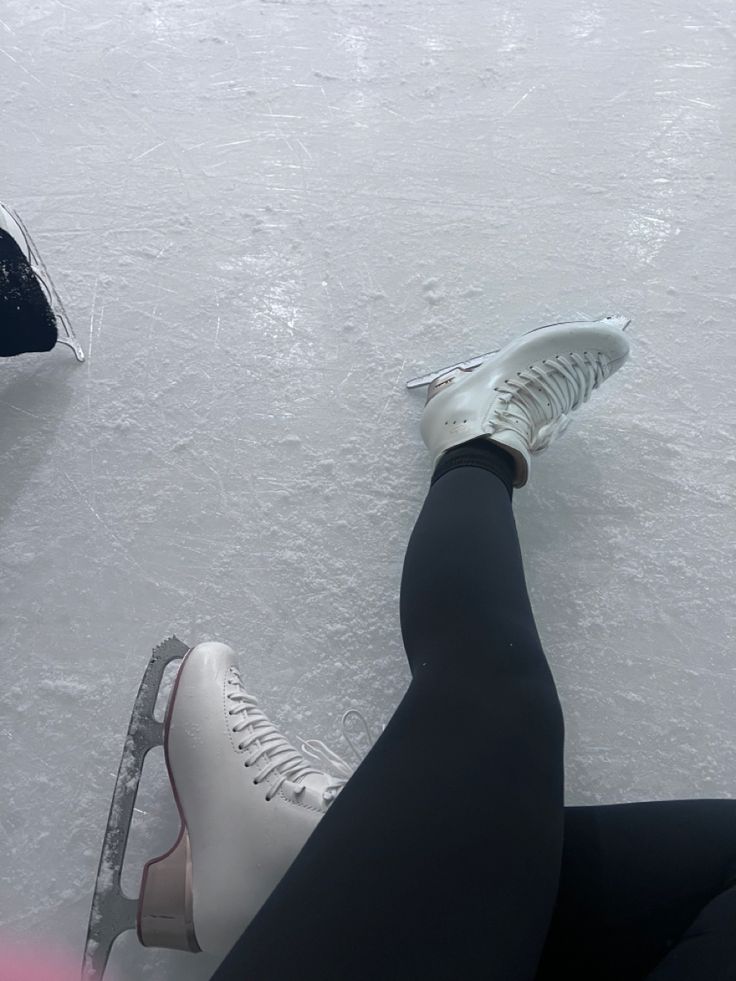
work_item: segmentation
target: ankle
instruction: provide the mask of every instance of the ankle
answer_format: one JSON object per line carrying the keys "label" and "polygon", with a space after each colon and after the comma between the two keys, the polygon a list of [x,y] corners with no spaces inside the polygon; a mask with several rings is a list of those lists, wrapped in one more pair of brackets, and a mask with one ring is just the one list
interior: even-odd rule
{"label": "ankle", "polygon": [[513,496],[513,488],[516,470],[516,462],[511,454],[485,437],[476,437],[466,442],[453,446],[443,454],[438,462],[431,479],[430,487],[443,475],[453,469],[464,466],[473,466],[488,470],[496,475],[508,489],[510,500]]}

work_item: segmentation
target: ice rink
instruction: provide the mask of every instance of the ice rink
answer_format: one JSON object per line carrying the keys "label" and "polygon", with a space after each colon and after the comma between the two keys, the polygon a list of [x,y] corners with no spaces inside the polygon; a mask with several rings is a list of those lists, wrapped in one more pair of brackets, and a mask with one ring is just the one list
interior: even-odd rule
{"label": "ice rink", "polygon": [[[515,494],[515,510],[535,617],[565,708],[568,804],[736,795],[735,551],[736,523],[736,12],[728,0],[616,0],[365,2],[346,0],[6,0],[0,8],[0,198],[18,210],[41,250],[88,357],[82,366],[65,347],[0,363],[0,768],[0,928],[6,937],[64,946],[81,959],[101,841],[130,711],[152,648],[173,633],[187,643],[221,639],[240,652],[247,687],[291,739],[316,737],[350,760],[339,721],[346,709],[359,708],[377,736],[409,684],[397,605],[404,550],[429,486],[430,460],[418,431],[425,391],[406,391],[408,378],[493,349],[540,324],[623,313],[632,318],[630,363],[581,409],[564,438],[533,461],[529,485]],[[143,863],[172,844],[179,826],[158,750],[144,777],[124,880],[134,894]],[[128,933],[110,959],[119,980],[206,981],[217,958],[143,949]]]}

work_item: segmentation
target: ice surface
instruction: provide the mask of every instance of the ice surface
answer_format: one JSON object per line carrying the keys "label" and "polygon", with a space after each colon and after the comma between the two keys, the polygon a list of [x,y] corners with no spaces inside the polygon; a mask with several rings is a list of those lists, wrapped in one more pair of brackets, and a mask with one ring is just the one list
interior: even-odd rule
{"label": "ice surface", "polygon": [[[566,710],[568,802],[733,795],[736,769],[734,615],[736,290],[734,168],[736,15],[732,4],[556,2],[247,2],[180,0],[5,0],[0,21],[1,197],[19,211],[42,253],[88,355],[80,367],[67,348],[0,364],[0,603],[2,768],[0,927],[81,950],[102,837],[130,709],[152,648],[174,632],[187,643],[219,638],[242,653],[244,682],[290,737],[319,738],[345,757],[341,713],[358,708],[376,734],[398,702],[409,679],[397,619],[403,551],[428,488],[429,460],[417,430],[423,399],[402,386],[409,377],[477,355],[543,323],[620,312],[631,317],[632,360],[579,415],[563,439],[539,458],[515,506],[535,616]],[[122,977],[205,979],[213,959],[141,950],[130,936],[117,959]]]}

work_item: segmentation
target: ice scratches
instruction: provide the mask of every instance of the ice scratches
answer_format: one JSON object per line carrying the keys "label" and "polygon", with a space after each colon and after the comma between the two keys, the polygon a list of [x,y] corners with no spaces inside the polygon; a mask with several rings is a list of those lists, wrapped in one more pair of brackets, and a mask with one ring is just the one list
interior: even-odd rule
{"label": "ice scratches", "polygon": [[530,88],[522,97],[517,100],[511,108],[504,113],[504,116],[508,116],[515,111],[518,106],[527,99],[530,94],[536,90],[537,86],[535,85]]}
{"label": "ice scratches", "polygon": [[0,405],[3,405],[15,411],[25,414],[32,418],[43,421],[44,417],[41,415],[33,413],[21,407],[13,405],[1,399],[0,400]]}
{"label": "ice scratches", "polygon": [[71,696],[76,698],[89,694],[90,690],[88,685],[68,679],[55,679],[57,680],[43,679],[37,686],[39,690]]}
{"label": "ice scratches", "polygon": [[165,145],[166,141],[162,141],[137,156],[133,158],[132,163],[142,159],[161,147]]}
{"label": "ice scratches", "polygon": [[159,589],[162,585],[176,593],[179,589],[166,580],[155,580],[134,557],[129,550],[117,536],[112,529],[104,520],[95,509],[66,471],[62,470],[63,475],[71,485],[81,500],[89,509],[116,546],[121,550],[130,562],[141,574],[144,580]]}
{"label": "ice scratches", "polygon": [[[631,218],[628,228],[628,240],[630,249],[634,251],[638,259],[644,263],[650,264],[671,236],[679,234],[681,230],[671,221],[651,215],[642,214]],[[671,213],[668,208],[662,211],[670,217]]]}
{"label": "ice scratches", "polygon": [[26,68],[12,56],[9,52],[4,49],[0,48],[0,54],[4,55],[21,69],[26,74],[39,84],[42,88],[46,88],[41,80]]}
{"label": "ice scratches", "polygon": [[89,328],[88,355],[89,362],[91,363],[94,328],[98,291],[100,280],[100,269],[101,257],[98,261],[94,285],[91,302],[91,308]]}

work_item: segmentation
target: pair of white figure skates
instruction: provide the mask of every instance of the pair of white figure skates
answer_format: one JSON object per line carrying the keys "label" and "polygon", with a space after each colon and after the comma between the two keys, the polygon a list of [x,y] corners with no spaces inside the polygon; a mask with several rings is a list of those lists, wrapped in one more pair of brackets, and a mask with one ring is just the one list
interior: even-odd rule
{"label": "pair of white figure skates", "polygon": [[[143,945],[227,954],[269,895],[354,770],[320,742],[302,743],[300,753],[285,740],[243,687],[234,652],[222,643],[203,643],[191,649],[174,637],[155,650],[136,701],[114,794],[99,867],[83,967],[83,979],[100,979],[116,935],[135,926]],[[510,453],[515,461],[515,488],[527,484],[531,460],[567,428],[572,413],[629,358],[626,318],[609,317],[593,322],[558,323],[531,331],[499,350],[407,382],[409,388],[429,385],[420,431],[434,465],[448,449],[483,435]],[[146,864],[138,899],[126,898],[120,887],[120,876],[143,760],[149,749],[163,743],[169,776],[181,819],[181,832],[172,850]],[[163,724],[154,721],[153,711],[166,664],[183,657]],[[314,766],[306,757],[336,770],[333,776]]]}

